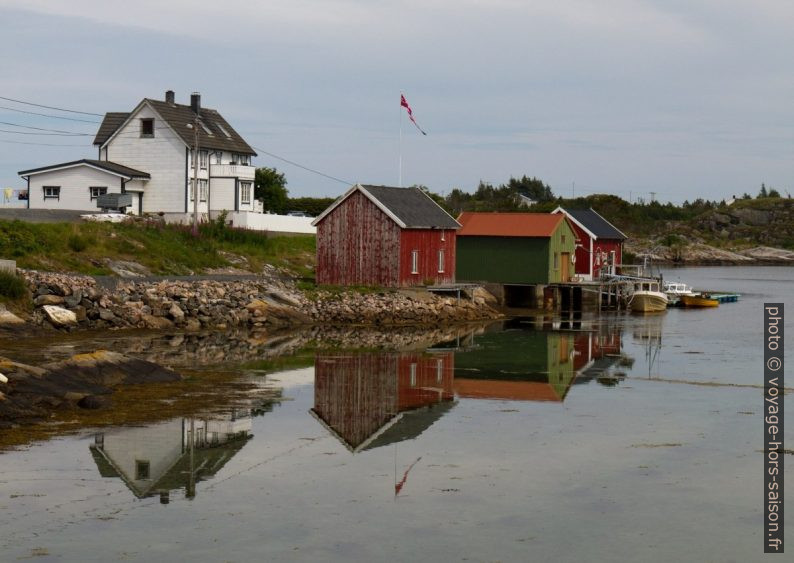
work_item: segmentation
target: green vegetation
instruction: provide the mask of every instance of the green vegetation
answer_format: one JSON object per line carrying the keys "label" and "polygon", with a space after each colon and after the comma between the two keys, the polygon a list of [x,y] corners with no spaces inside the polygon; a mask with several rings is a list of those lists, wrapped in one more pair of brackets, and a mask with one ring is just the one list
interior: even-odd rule
{"label": "green vegetation", "polygon": [[229,228],[222,216],[219,220],[202,224],[198,236],[193,236],[189,227],[136,220],[118,224],[102,223],[75,223],[36,224],[17,221],[0,221],[0,256],[15,259],[19,267],[33,269],[103,275],[112,273],[107,264],[107,260],[123,260],[139,262],[154,274],[185,275],[202,272],[208,269],[234,266],[253,272],[260,272],[266,263],[286,269],[298,276],[313,276],[315,253],[315,237],[311,235],[286,237],[267,237],[261,232]]}
{"label": "green vegetation", "polygon": [[21,299],[27,295],[27,291],[25,283],[21,277],[6,271],[0,271],[0,299],[7,300],[17,300]]}

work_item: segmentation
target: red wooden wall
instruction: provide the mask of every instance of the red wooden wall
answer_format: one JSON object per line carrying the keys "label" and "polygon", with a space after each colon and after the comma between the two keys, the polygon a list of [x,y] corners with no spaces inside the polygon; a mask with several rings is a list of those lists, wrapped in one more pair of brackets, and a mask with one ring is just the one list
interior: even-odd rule
{"label": "red wooden wall", "polygon": [[398,286],[399,281],[400,227],[360,192],[354,192],[317,225],[317,251],[316,280],[318,284]]}
{"label": "red wooden wall", "polygon": [[[444,284],[455,283],[455,245],[456,230],[426,229],[407,229],[402,231],[400,249],[400,286],[422,285],[425,280],[432,280],[437,284]],[[418,262],[418,274],[412,274],[412,253],[415,249],[419,251]],[[444,250],[444,273],[438,273],[439,258],[438,254],[439,250]]]}
{"label": "red wooden wall", "polygon": [[591,255],[590,248],[591,238],[580,226],[571,221],[573,227],[579,240],[575,253],[576,258],[575,271],[577,275],[589,275],[591,265],[594,279],[598,278],[602,263],[599,257],[599,252],[603,252],[608,256],[611,251],[615,251],[615,261],[618,265],[622,263],[622,241],[614,239],[597,239],[593,241],[593,250]]}

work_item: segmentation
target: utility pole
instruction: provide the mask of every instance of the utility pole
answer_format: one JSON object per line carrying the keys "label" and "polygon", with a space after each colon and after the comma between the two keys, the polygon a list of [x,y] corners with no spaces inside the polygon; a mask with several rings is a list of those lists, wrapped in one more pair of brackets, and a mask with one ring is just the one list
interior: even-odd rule
{"label": "utility pole", "polygon": [[194,121],[193,125],[194,131],[193,171],[193,185],[192,189],[194,201],[193,212],[193,227],[192,231],[194,236],[198,236],[198,203],[199,199],[198,188],[198,169],[199,147],[199,117],[197,112],[194,116]]}
{"label": "utility pole", "polygon": [[651,202],[654,202],[655,200],[655,198],[656,192],[652,191],[650,192],[651,198]]}

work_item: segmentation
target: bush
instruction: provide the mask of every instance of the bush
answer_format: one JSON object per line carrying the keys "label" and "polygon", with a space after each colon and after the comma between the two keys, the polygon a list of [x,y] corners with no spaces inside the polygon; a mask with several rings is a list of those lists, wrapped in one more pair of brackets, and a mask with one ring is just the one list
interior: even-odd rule
{"label": "bush", "polygon": [[12,299],[20,299],[27,295],[27,289],[24,280],[15,274],[4,271],[0,271],[0,296],[6,297]]}
{"label": "bush", "polygon": [[75,252],[81,252],[87,249],[89,245],[89,242],[87,238],[77,234],[69,235],[67,242],[68,247]]}

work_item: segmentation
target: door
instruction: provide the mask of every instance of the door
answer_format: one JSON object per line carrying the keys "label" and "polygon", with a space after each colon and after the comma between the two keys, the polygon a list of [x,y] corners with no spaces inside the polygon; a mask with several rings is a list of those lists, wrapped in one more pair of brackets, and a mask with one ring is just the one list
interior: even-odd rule
{"label": "door", "polygon": [[566,282],[570,280],[569,272],[570,260],[570,253],[564,252],[561,255],[561,281]]}

